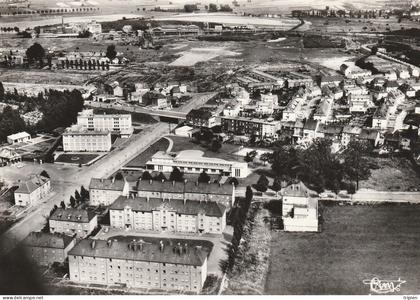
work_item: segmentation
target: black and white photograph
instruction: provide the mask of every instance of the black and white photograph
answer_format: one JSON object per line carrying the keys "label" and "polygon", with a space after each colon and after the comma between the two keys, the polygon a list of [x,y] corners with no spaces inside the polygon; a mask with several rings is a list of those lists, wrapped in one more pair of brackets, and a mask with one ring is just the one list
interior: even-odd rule
{"label": "black and white photograph", "polygon": [[275,296],[279,299],[336,297],[420,299],[420,0],[0,0],[0,300],[87,299],[91,297],[192,297]]}

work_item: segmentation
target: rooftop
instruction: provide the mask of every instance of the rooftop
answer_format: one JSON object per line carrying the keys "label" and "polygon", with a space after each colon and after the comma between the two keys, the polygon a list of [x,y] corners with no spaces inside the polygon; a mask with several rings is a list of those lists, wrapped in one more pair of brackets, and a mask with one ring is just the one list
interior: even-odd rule
{"label": "rooftop", "polygon": [[104,179],[101,178],[92,178],[90,182],[89,189],[109,190],[118,191],[122,191],[124,188],[125,184],[125,180]]}
{"label": "rooftop", "polygon": [[31,137],[29,136],[31,135],[26,132],[18,132],[20,133],[16,133],[8,136],[6,137],[13,140],[22,138]]}
{"label": "rooftop", "polygon": [[61,221],[72,222],[83,223],[87,223],[89,222],[96,216],[94,212],[88,210],[73,208],[57,208],[50,217],[49,220]]}
{"label": "rooftop", "polygon": [[14,192],[17,193],[29,194],[31,193],[37,189],[42,186],[50,180],[49,178],[39,175],[32,175],[29,180],[19,184],[19,188]]}
{"label": "rooftop", "polygon": [[228,195],[232,195],[233,191],[233,187],[229,184],[207,183],[200,183],[187,181],[187,182],[156,181],[150,180],[151,181],[143,180],[139,180],[137,184],[137,191],[152,191],[161,192],[184,193],[192,193],[211,194]]}
{"label": "rooftop", "polygon": [[51,248],[64,249],[72,242],[74,238],[63,234],[55,233],[32,232],[22,241],[24,246],[33,247],[40,247]]}

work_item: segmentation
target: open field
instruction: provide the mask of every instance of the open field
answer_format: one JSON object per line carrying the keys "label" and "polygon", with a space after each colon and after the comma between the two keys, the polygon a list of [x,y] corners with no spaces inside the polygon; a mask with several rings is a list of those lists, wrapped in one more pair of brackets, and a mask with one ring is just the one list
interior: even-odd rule
{"label": "open field", "polygon": [[180,57],[168,65],[171,66],[192,66],[199,62],[208,61],[216,57],[221,56],[234,56],[240,54],[235,52],[229,51],[223,48],[192,48],[190,50],[178,53],[182,56]]}
{"label": "open field", "polygon": [[100,155],[98,154],[60,154],[55,161],[55,162],[62,163],[73,164],[80,165],[78,164],[84,165],[95,159]]}
{"label": "open field", "polygon": [[363,284],[363,280],[370,280],[374,277],[384,280],[396,280],[400,278],[406,282],[401,287],[401,291],[395,294],[418,294],[420,290],[420,278],[418,274],[418,266],[420,262],[420,254],[416,247],[420,242],[420,205],[414,205],[340,206],[336,204],[331,204],[327,206],[321,204],[321,212],[323,221],[321,233],[302,233],[272,232],[270,267],[265,292],[267,294],[305,294],[309,295],[326,294],[341,294],[366,295],[370,293],[368,285]]}
{"label": "open field", "polygon": [[378,169],[371,170],[371,175],[369,179],[364,181],[360,181],[359,188],[373,189],[379,191],[408,191],[420,188],[420,179],[412,167],[410,162],[405,158],[391,157],[393,158],[371,158],[372,162],[376,163],[379,167]]}
{"label": "open field", "polygon": [[144,167],[146,163],[150,159],[152,155],[159,151],[166,151],[169,145],[169,141],[165,138],[161,138],[160,140],[151,145],[145,150],[124,166],[125,167]]}

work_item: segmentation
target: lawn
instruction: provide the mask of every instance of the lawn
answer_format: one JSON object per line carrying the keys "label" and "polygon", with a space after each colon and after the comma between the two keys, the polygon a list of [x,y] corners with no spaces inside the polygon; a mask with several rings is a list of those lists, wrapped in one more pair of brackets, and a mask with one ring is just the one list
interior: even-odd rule
{"label": "lawn", "polygon": [[80,164],[84,165],[87,164],[94,159],[95,159],[100,155],[98,154],[60,154],[55,161],[56,162],[66,163],[73,164]]}
{"label": "lawn", "polygon": [[371,170],[371,174],[370,179],[360,182],[360,188],[366,188],[381,191],[411,191],[420,187],[420,179],[413,169],[409,160],[405,158],[392,157],[390,158],[372,158],[371,161],[378,165],[378,169]]}
{"label": "lawn", "polygon": [[146,162],[150,159],[152,155],[159,151],[166,151],[169,145],[169,141],[165,138],[161,138],[156,142],[145,150],[124,166],[125,167],[129,168],[138,167],[145,167]]}
{"label": "lawn", "polygon": [[353,206],[340,206],[336,204],[320,205],[323,218],[322,233],[302,233],[272,232],[270,266],[265,290],[265,294],[305,294],[309,295],[326,294],[341,294],[366,295],[370,293],[368,285],[363,284],[364,279],[370,280],[374,277],[384,280],[396,280],[400,279],[407,281],[401,287],[401,294],[420,294],[420,278],[419,274],[420,254],[418,247],[420,240],[420,206],[407,204],[395,205]]}
{"label": "lawn", "polygon": [[171,152],[177,152],[185,150],[200,150],[204,152],[204,156],[207,157],[218,158],[228,160],[234,160],[239,161],[237,160],[243,161],[242,158],[234,154],[239,150],[239,146],[230,144],[222,144],[221,148],[218,152],[214,152],[199,144],[196,144],[191,141],[190,138],[177,136],[171,136],[169,137],[174,143]]}

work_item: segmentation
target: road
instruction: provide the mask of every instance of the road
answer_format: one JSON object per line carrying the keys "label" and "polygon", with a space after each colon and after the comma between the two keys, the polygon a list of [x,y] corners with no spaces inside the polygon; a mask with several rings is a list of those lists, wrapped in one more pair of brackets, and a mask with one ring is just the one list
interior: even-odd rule
{"label": "road", "polygon": [[[37,165],[30,167],[31,163],[27,165],[27,169],[14,169],[11,167],[2,168],[0,175],[7,180],[21,178],[23,173],[34,172],[39,172],[44,169],[49,173],[52,180],[52,187],[54,190],[50,197],[40,204],[23,219],[15,224],[6,232],[0,238],[1,242],[0,254],[9,252],[32,231],[38,231],[44,226],[47,216],[54,205],[59,205],[62,200],[68,203],[71,195],[83,185],[87,188],[92,177],[108,177],[120,169],[122,165],[127,163],[140,153],[147,149],[147,147],[168,133],[168,125],[165,123],[158,123],[149,126],[138,134],[134,135],[107,155],[92,165],[79,168],[77,167],[59,166],[51,164]],[[214,93],[202,95],[194,99],[179,109],[180,112],[187,112],[192,109],[200,106],[208,100]]]}

